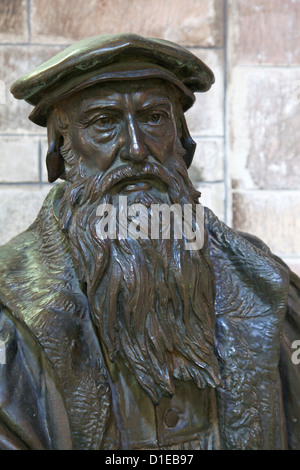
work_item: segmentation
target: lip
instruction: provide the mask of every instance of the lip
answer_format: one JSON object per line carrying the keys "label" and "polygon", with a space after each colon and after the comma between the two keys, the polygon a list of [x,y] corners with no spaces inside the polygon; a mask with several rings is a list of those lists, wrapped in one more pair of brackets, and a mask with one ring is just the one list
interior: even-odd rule
{"label": "lip", "polygon": [[148,190],[152,188],[151,184],[147,182],[135,182],[137,183],[133,183],[126,185],[123,189],[123,191],[128,192],[140,191],[144,191]]}

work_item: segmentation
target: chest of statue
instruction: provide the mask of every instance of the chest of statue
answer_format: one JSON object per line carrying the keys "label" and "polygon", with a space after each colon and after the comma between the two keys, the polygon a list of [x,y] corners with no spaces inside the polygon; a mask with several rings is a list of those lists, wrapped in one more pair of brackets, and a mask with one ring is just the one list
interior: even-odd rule
{"label": "chest of statue", "polygon": [[[154,405],[149,397],[123,363],[109,364],[113,401],[113,410],[122,449],[150,449],[183,449],[188,450],[219,449],[219,442],[215,390],[207,387],[201,391],[191,381],[185,382],[175,380],[175,394],[171,397],[163,397],[158,405]],[[116,430],[107,432],[106,439],[113,443],[113,448],[116,448]]]}

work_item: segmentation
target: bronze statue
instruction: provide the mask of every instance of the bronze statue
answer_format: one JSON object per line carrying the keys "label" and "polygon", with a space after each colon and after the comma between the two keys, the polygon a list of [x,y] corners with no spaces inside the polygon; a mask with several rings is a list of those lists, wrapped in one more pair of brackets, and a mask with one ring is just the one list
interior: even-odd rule
{"label": "bronze statue", "polygon": [[[0,249],[0,338],[5,346],[6,363],[0,366],[0,449],[300,449],[300,387],[298,366],[292,359],[292,342],[300,338],[300,280],[258,238],[231,230],[206,207],[203,241],[200,249],[187,249],[188,236],[175,237],[175,222],[170,218],[171,236],[164,238],[162,226],[156,238],[137,236],[138,229],[120,237],[122,212],[116,211],[116,237],[99,236],[99,224],[107,219],[108,208],[121,208],[121,196],[133,207],[146,207],[146,214],[155,205],[191,206],[195,217],[200,195],[189,180],[187,170],[192,160],[195,145],[188,132],[184,112],[194,103],[195,93],[207,91],[214,82],[213,72],[189,51],[171,42],[125,34],[90,38],[72,46],[17,81],[12,87],[13,95],[34,105],[30,120],[48,129],[49,147],[47,158],[49,181],[65,180],[50,191],[35,222],[25,231]],[[126,220],[132,224],[135,218],[126,212]]]}

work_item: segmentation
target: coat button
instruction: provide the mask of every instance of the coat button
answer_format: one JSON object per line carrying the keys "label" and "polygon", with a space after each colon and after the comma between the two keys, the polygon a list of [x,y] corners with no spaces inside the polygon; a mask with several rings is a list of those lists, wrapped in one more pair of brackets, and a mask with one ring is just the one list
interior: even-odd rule
{"label": "coat button", "polygon": [[176,426],[178,422],[179,418],[177,413],[175,410],[171,409],[167,410],[164,416],[164,421],[167,427],[172,428]]}

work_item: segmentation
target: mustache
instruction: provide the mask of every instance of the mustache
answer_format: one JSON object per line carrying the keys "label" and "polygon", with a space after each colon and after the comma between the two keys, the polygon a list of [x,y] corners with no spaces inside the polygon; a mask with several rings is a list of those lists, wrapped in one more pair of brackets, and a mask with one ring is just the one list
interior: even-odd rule
{"label": "mustache", "polygon": [[[170,171],[158,163],[149,161],[135,166],[127,164],[112,169],[105,173],[98,173],[92,176],[82,176],[79,170],[73,183],[69,182],[69,188],[64,195],[61,203],[60,212],[61,228],[66,231],[72,216],[71,207],[82,206],[92,206],[100,201],[104,201],[112,189],[118,185],[126,182],[132,180],[148,179],[157,184],[157,179],[169,189],[174,185],[174,180]],[[67,211],[63,210],[68,207]],[[75,165],[73,170],[76,170]],[[70,206],[68,205],[69,200]]]}
{"label": "mustache", "polygon": [[158,163],[150,162],[146,162],[138,166],[128,165],[122,165],[111,170],[107,173],[95,176],[88,192],[87,190],[84,198],[81,203],[84,204],[88,199],[91,204],[97,199],[102,198],[116,186],[131,180],[149,179],[154,181],[158,180],[168,187],[170,187],[172,183],[170,172],[164,167]]}
{"label": "mustache", "polygon": [[[165,190],[174,196],[181,196],[185,199],[180,190],[182,185],[179,179],[183,179],[192,200],[197,203],[201,193],[195,189],[190,181],[185,163],[182,157],[184,151],[179,141],[174,153],[172,163],[170,167],[158,161],[150,154],[144,162],[131,162],[112,168],[105,172],[98,172],[92,175],[88,174],[84,162],[74,151],[70,142],[60,148],[61,153],[66,163],[66,177],[67,189],[63,198],[63,205],[67,198],[72,207],[89,203],[93,203],[100,199],[110,197],[110,191],[115,187],[124,183],[130,184],[130,180],[139,180],[141,179],[152,180],[148,182],[161,191]],[[166,187],[162,188],[162,184]]]}

